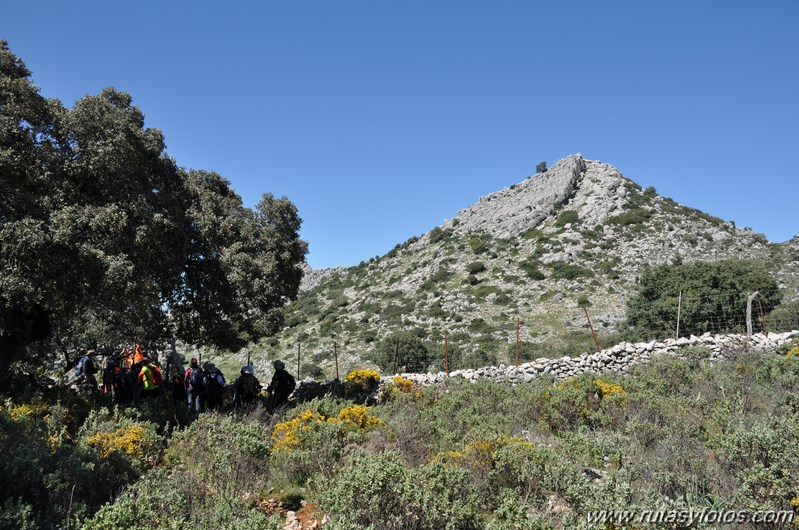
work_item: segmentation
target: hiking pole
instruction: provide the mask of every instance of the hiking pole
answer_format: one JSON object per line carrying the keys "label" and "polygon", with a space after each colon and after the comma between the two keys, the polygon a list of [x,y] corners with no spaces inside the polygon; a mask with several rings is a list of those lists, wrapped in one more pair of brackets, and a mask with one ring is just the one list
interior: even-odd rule
{"label": "hiking pole", "polygon": [[299,340],[297,343],[297,380],[301,379],[300,378],[300,350],[301,344]]}

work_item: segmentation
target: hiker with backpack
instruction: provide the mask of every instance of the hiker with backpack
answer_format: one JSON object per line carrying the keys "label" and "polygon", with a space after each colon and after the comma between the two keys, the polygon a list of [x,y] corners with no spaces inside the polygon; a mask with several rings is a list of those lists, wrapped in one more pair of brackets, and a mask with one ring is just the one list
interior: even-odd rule
{"label": "hiker with backpack", "polygon": [[185,403],[187,399],[187,393],[184,378],[184,372],[180,366],[172,366],[171,371],[170,382],[171,388],[170,388],[172,399],[175,404]]}
{"label": "hiker with backpack", "polygon": [[98,390],[98,383],[95,375],[98,371],[93,359],[97,353],[93,350],[89,350],[78,362],[76,372],[78,378],[76,382],[80,385],[91,389],[93,392]]}
{"label": "hiker with backpack", "polygon": [[234,383],[234,403],[236,408],[248,405],[253,403],[263,387],[254,375],[254,370],[252,365],[247,365],[241,368],[240,375]]}
{"label": "hiker with backpack", "polygon": [[267,388],[269,396],[267,408],[270,413],[274,412],[277,408],[285,405],[288,401],[289,396],[293,391],[296,385],[294,378],[285,370],[285,364],[280,360],[275,360],[273,364],[275,372],[271,381]]}
{"label": "hiker with backpack", "polygon": [[197,358],[191,358],[190,365],[186,370],[184,378],[186,387],[188,408],[191,413],[201,413],[204,409],[204,404],[202,382],[204,375],[204,371],[200,366]]}
{"label": "hiker with backpack", "polygon": [[159,367],[144,354],[142,358],[139,362],[140,367],[136,378],[137,398],[143,399],[162,395],[162,390],[163,378]]}
{"label": "hiker with backpack", "polygon": [[124,375],[122,371],[120,359],[115,356],[109,356],[104,359],[103,368],[103,394],[110,396],[113,399],[119,401],[121,397],[121,387],[124,383]]}
{"label": "hiker with backpack", "polygon": [[223,375],[212,362],[206,362],[203,366],[205,373],[203,377],[202,384],[206,410],[220,410],[223,408],[225,388],[225,380]]}

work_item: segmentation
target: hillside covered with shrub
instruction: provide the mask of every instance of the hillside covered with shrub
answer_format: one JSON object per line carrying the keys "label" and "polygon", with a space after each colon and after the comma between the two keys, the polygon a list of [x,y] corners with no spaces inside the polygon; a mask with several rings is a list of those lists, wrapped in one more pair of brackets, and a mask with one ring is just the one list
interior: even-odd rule
{"label": "hillside covered with shrub", "polygon": [[[683,331],[740,332],[744,329],[747,296],[758,289],[762,294],[757,311],[769,314],[782,302],[781,312],[792,315],[775,322],[770,329],[784,331],[796,328],[799,314],[799,252],[795,242],[770,243],[762,235],[659,195],[653,187],[644,189],[613,166],[573,154],[546,170],[479,200],[439,226],[357,266],[326,271],[306,271],[307,280],[297,300],[286,307],[285,327],[275,336],[251,346],[251,350],[295,353],[299,344],[302,350],[302,375],[335,375],[333,349],[334,340],[344,369],[360,367],[366,361],[383,370],[444,370],[445,347],[449,348],[451,369],[513,362],[518,325],[523,356],[576,356],[595,347],[583,307],[587,308],[601,348],[641,337],[664,339],[675,335],[679,295],[684,319],[701,314],[705,321]],[[649,319],[640,308],[667,287],[669,299],[649,310],[659,313]],[[394,362],[397,340],[412,360],[411,365]],[[642,279],[659,283],[640,296]],[[638,295],[639,306],[630,308],[629,301]]]}
{"label": "hillside covered with shrub", "polygon": [[[65,394],[36,393],[24,400],[7,397],[0,412],[0,448],[6,456],[0,463],[1,528],[132,528],[283,528],[291,509],[299,522],[323,521],[329,529],[485,529],[606,528],[588,521],[588,514],[603,510],[704,510],[792,511],[799,506],[799,348],[793,345],[776,354],[741,352],[731,360],[711,366],[706,349],[688,348],[681,357],[661,356],[626,373],[589,374],[559,382],[545,376],[520,386],[454,380],[425,388],[399,378],[369,397],[377,373],[358,372],[346,392],[300,404],[272,417],[260,406],[241,413],[205,414],[187,425],[180,409],[170,410],[151,403],[142,408],[116,408]],[[699,525],[694,528],[719,528],[718,524]]]}

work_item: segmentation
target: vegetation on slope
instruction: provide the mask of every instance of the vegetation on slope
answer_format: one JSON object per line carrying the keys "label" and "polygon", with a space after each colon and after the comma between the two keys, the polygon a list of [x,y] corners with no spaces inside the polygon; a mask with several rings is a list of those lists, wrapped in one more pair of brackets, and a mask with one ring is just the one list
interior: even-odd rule
{"label": "vegetation on slope", "polygon": [[[462,232],[458,216],[422,236],[396,246],[386,255],[333,274],[286,308],[287,327],[275,337],[277,347],[292,352],[300,342],[308,367],[333,375],[332,341],[336,341],[340,354],[339,361],[353,366],[385,356],[376,351],[382,342],[400,331],[418,336],[425,344],[430,358],[442,361],[428,365],[429,370],[443,369],[444,334],[448,335],[451,347],[460,354],[458,367],[509,362],[508,350],[514,348],[517,320],[521,320],[521,340],[531,346],[537,356],[553,357],[578,354],[594,347],[580,301],[587,298],[591,302],[590,315],[601,345],[613,344],[628,336],[630,329],[644,325],[627,319],[627,302],[639,288],[637,281],[643,269],[660,265],[741,259],[756,261],[779,282],[788,303],[799,294],[799,276],[792,272],[797,259],[794,251],[786,245],[769,245],[757,234],[658,195],[653,188],[644,189],[628,179],[621,179],[625,199],[604,221],[591,214],[591,189],[602,188],[602,178],[587,176],[574,195],[556,207],[544,221],[514,237],[499,237],[483,232]],[[738,283],[737,297],[745,296],[757,286]],[[703,297],[713,285],[699,287],[688,296]],[[695,281],[683,289],[688,293],[696,285]],[[663,333],[663,328],[651,329],[649,333]]]}
{"label": "vegetation on slope", "polygon": [[0,464],[0,491],[4,500],[0,527],[35,528],[59,525],[92,529],[204,527],[247,528],[280,528],[284,518],[279,507],[311,503],[304,510],[315,517],[329,516],[328,528],[434,529],[589,528],[588,513],[598,510],[689,509],[793,510],[797,505],[799,479],[799,357],[795,353],[765,356],[742,353],[736,360],[710,366],[702,349],[687,350],[685,358],[661,357],[632,369],[624,378],[616,374],[588,375],[558,383],[546,378],[515,387],[484,381],[473,383],[457,381],[423,389],[399,378],[383,394],[382,403],[365,407],[361,383],[375,376],[367,371],[353,375],[348,398],[318,398],[272,418],[259,408],[244,414],[205,414],[188,426],[173,431],[158,409],[91,409],[79,401],[36,399],[24,404],[7,399],[0,414],[0,448],[6,456]]}

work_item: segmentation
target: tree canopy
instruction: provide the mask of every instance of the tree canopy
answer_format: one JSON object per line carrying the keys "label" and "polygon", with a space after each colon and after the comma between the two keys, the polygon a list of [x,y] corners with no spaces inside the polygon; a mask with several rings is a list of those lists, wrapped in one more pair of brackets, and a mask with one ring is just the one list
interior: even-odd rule
{"label": "tree canopy", "polygon": [[[675,335],[679,310],[680,316],[680,335],[701,334],[705,332],[736,332],[745,331],[747,297],[755,291],[759,291],[764,312],[768,313],[780,302],[782,294],[775,279],[758,262],[741,260],[725,260],[714,262],[695,262],[687,264],[665,264],[646,270],[641,274],[637,293],[629,300],[627,310],[627,323],[633,335],[642,338],[664,338]],[[753,318],[758,321],[759,307],[753,310]]]}
{"label": "tree canopy", "polygon": [[383,370],[407,372],[417,372],[426,371],[431,360],[429,351],[423,340],[414,334],[406,331],[398,331],[380,341],[373,355],[373,359]]}
{"label": "tree canopy", "polygon": [[0,40],[0,335],[1,357],[6,363],[16,354],[8,346],[48,333],[31,333],[32,315],[47,321],[51,346],[65,350],[131,341],[152,342],[173,336],[198,344],[235,347],[248,340],[275,332],[282,323],[282,306],[298,292],[307,245],[298,235],[301,222],[295,206],[287,199],[265,194],[255,210],[246,208],[227,180],[216,173],[182,169],[166,153],[162,132],[144,126],[144,113],[132,104],[132,96],[111,88],[82,99],[69,110],[56,100],[42,98],[23,62]]}

